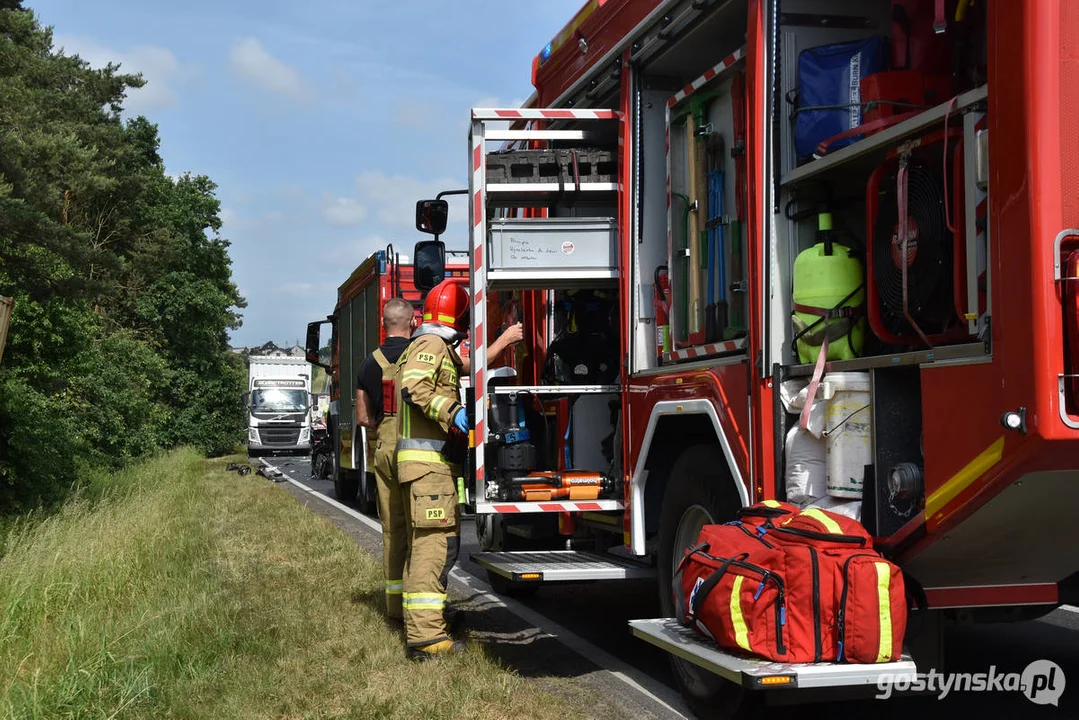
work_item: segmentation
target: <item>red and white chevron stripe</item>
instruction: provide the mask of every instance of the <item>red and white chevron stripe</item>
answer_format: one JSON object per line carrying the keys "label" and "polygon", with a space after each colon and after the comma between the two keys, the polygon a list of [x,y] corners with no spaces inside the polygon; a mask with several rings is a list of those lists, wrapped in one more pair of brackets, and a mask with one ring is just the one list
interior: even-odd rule
{"label": "red and white chevron stripe", "polygon": [[617,500],[599,500],[595,501],[561,501],[539,502],[503,503],[492,503],[483,507],[489,507],[496,513],[524,513],[547,512],[595,512],[624,510],[624,504]]}
{"label": "red and white chevron stripe", "polygon": [[547,109],[529,108],[501,109],[473,108],[472,113],[472,120],[501,120],[524,119],[549,119],[614,120],[619,119],[620,115],[619,111],[596,109]]}
{"label": "red and white chevron stripe", "polygon": [[707,357],[726,353],[735,352],[745,347],[746,341],[745,337],[741,339],[710,344],[672,351],[664,354],[664,360],[668,362]]}
{"label": "red and white chevron stripe", "polygon": [[711,81],[721,74],[728,68],[732,66],[745,56],[746,47],[743,46],[704,73],[669,99],[667,103],[668,107],[673,107],[707,83]]}
{"label": "red and white chevron stripe", "polygon": [[472,287],[477,289],[473,292],[471,317],[472,329],[470,340],[472,366],[475,378],[474,431],[477,448],[475,455],[475,479],[480,490],[484,487],[485,470],[482,443],[485,436],[486,405],[484,376],[486,368],[486,344],[484,323],[486,316],[484,289],[486,285],[484,254],[486,240],[485,187],[486,159],[484,134],[482,124],[477,122],[473,128],[472,145],[472,174],[470,184],[472,207]]}

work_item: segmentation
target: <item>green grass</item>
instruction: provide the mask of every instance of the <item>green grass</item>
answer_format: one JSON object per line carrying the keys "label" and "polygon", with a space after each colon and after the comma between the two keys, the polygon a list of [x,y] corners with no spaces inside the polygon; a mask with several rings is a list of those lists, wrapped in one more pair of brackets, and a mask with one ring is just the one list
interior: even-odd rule
{"label": "green grass", "polygon": [[224,471],[225,463],[238,457],[207,461],[190,451],[178,451],[115,476],[96,480],[94,492],[82,493],[55,514],[9,527],[0,562],[0,716],[24,718],[329,718],[560,718],[589,714],[572,699],[554,695],[488,660],[477,645],[466,656],[416,664],[405,659],[399,634],[384,624],[379,610],[380,565],[332,525],[303,508],[288,494],[254,474],[243,477]]}

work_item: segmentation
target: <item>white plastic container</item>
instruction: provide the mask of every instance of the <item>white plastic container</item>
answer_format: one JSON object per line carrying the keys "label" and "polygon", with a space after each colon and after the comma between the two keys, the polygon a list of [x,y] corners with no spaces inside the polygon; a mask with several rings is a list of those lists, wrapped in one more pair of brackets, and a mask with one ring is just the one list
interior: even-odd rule
{"label": "white plastic container", "polygon": [[827,454],[826,441],[822,438],[814,437],[809,431],[803,430],[796,424],[788,432],[785,445],[786,469],[785,478],[786,500],[802,508],[827,495]]}
{"label": "white plastic container", "polygon": [[869,373],[844,372],[826,374],[823,379],[824,396],[828,398],[825,423],[827,438],[827,467],[828,471],[827,492],[829,496],[840,498],[861,499],[865,466],[872,463],[872,432],[871,379]]}

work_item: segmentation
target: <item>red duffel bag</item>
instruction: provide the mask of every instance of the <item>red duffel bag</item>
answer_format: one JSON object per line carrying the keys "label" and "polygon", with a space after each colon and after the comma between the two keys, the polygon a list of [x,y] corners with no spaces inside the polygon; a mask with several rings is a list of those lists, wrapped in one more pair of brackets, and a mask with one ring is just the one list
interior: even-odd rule
{"label": "red duffel bag", "polygon": [[675,573],[676,604],[681,622],[706,634],[722,647],[781,662],[885,662],[899,659],[906,625],[907,601],[901,570],[874,551],[871,537],[857,521],[816,508],[753,525],[750,518],[762,517],[751,510],[740,520],[724,525],[709,525],[701,529],[698,545],[688,551]]}
{"label": "red duffel bag", "polygon": [[[813,662],[840,661],[859,663],[890,662],[900,658],[906,626],[908,603],[901,569],[882,557],[873,547],[872,537],[857,520],[826,510],[811,508],[797,514],[769,533],[769,539],[784,549],[789,594],[792,599],[789,609],[792,624],[810,625],[814,631]],[[804,597],[812,597],[813,603],[801,602]]]}

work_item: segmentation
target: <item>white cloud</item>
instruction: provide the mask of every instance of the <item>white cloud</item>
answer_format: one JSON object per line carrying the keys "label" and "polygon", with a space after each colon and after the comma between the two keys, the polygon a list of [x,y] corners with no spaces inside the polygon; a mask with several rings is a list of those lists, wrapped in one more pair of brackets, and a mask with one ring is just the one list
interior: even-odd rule
{"label": "white cloud", "polygon": [[[388,229],[402,230],[415,228],[415,205],[418,200],[432,198],[442,191],[467,188],[467,180],[445,177],[432,180],[423,180],[415,177],[400,175],[387,175],[377,170],[361,174],[356,181],[357,200],[368,207],[376,208],[375,217],[381,226]],[[449,226],[467,227],[467,207],[458,195],[448,198],[451,204]]]}
{"label": "white cloud", "polygon": [[329,200],[327,206],[323,208],[323,217],[330,225],[345,227],[359,225],[367,216],[366,208],[356,198],[334,197]]}
{"label": "white cloud", "polygon": [[54,38],[54,45],[68,55],[77,55],[95,67],[102,68],[110,62],[120,64],[120,73],[141,73],[146,81],[144,87],[130,90],[124,104],[125,110],[131,114],[140,114],[177,104],[177,96],[171,84],[181,79],[181,66],[175,55],[168,48],[152,45],[138,45],[127,51],[121,52],[103,45],[92,39],[84,36],[57,34]]}
{"label": "white cloud", "polygon": [[296,69],[282,62],[269,53],[257,39],[248,37],[238,41],[233,45],[230,55],[231,67],[238,76],[268,91],[299,101],[306,99],[307,93],[300,74]]}
{"label": "white cloud", "polygon": [[337,285],[331,281],[323,281],[321,282],[286,282],[281,284],[278,289],[281,293],[295,297],[310,298],[325,297],[328,293],[332,293],[337,289]]}
{"label": "white cloud", "polygon": [[[361,262],[375,252],[386,248],[388,242],[383,236],[375,235],[347,241],[330,247],[319,254],[319,259],[329,265],[349,268],[358,266]],[[403,249],[406,254],[410,253],[410,248],[394,248],[398,253]]]}

